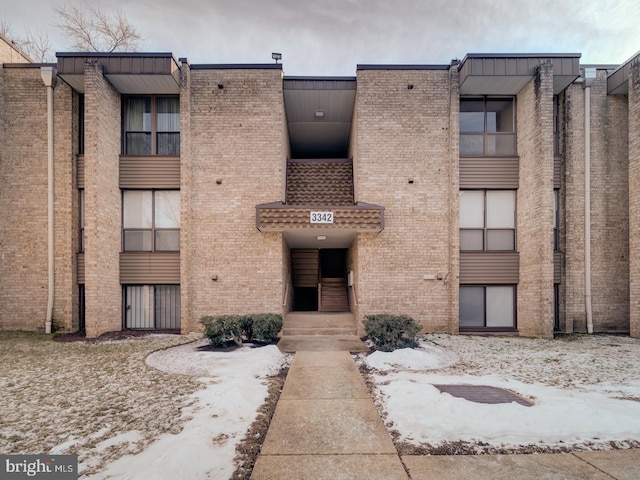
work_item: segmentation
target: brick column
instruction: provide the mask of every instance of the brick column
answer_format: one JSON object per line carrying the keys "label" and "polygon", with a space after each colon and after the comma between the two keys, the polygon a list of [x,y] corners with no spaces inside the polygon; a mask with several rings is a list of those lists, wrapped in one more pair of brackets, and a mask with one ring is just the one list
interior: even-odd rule
{"label": "brick column", "polygon": [[95,337],[105,332],[122,330],[122,291],[119,279],[119,253],[121,249],[121,192],[119,188],[119,156],[121,148],[121,96],[105,78],[99,64],[86,63],[85,69],[85,264],[86,337]]}
{"label": "brick column", "polygon": [[551,62],[543,62],[538,68],[535,78],[522,89],[517,98],[518,144],[520,179],[517,200],[517,225],[518,249],[520,253],[520,271],[517,298],[518,328],[522,336],[553,337],[553,270],[554,266],[553,249],[553,165],[554,160],[553,141],[553,77]]}

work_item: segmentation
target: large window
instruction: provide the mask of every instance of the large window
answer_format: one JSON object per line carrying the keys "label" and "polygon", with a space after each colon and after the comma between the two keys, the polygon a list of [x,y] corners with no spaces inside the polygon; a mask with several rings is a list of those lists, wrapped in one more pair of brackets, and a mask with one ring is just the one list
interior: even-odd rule
{"label": "large window", "polygon": [[461,98],[459,120],[460,124],[460,156],[512,156],[516,154],[515,130],[515,111],[513,98],[473,97],[475,98]]}
{"label": "large window", "polygon": [[180,192],[176,190],[123,190],[123,251],[178,251],[180,242]]}
{"label": "large window", "polygon": [[459,325],[461,329],[467,328],[471,329],[478,328],[515,328],[515,286],[511,285],[499,286],[460,286],[459,293]]}
{"label": "large window", "polygon": [[180,124],[179,97],[134,96],[136,97],[124,97],[124,137],[123,153],[129,155],[167,155],[176,156],[180,154]]}
{"label": "large window", "polygon": [[515,229],[516,195],[515,190],[460,190],[460,251],[515,251]]}
{"label": "large window", "polygon": [[156,329],[173,330],[180,329],[180,285],[130,285],[124,287],[125,315],[125,329]]}

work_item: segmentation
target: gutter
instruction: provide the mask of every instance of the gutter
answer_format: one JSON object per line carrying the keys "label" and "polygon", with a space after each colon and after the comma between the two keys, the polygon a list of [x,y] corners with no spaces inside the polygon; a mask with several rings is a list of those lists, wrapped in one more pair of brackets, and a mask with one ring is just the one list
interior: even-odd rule
{"label": "gutter", "polygon": [[56,81],[56,68],[48,66],[46,67],[41,67],[41,77],[47,89],[47,111],[48,163],[48,235],[47,239],[48,249],[48,288],[47,307],[45,327],[45,333],[50,335],[52,327],[54,296],[54,270],[55,266],[54,245],[54,116],[53,103],[54,99],[53,92]]}

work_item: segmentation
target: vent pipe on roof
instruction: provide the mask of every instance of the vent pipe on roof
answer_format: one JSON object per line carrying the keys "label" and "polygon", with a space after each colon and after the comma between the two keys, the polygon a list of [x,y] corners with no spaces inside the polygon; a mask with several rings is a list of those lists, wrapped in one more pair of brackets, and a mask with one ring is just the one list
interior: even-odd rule
{"label": "vent pipe on roof", "polygon": [[592,297],[591,272],[591,194],[590,190],[591,146],[590,118],[591,98],[591,86],[595,78],[595,69],[585,69],[584,95],[584,114],[585,146],[584,165],[585,171],[584,175],[585,205],[585,301],[587,332],[589,334],[593,334]]}
{"label": "vent pipe on roof", "polygon": [[54,130],[53,91],[56,79],[56,71],[54,67],[41,67],[41,77],[47,89],[47,124],[48,128],[47,132],[48,140],[48,241],[48,290],[47,307],[45,327],[45,333],[50,335],[52,327],[53,308],[54,300],[54,270],[55,266],[54,259],[54,165]]}

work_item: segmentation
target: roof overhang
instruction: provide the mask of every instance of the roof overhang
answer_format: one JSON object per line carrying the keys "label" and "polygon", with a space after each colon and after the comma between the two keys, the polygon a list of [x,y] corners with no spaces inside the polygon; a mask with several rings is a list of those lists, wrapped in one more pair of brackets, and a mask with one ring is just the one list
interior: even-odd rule
{"label": "roof overhang", "polygon": [[581,75],[579,61],[581,55],[577,53],[567,54],[468,54],[461,62],[459,68],[460,95],[515,95],[534,77],[537,68],[543,61],[550,61],[553,69],[553,84],[554,94],[559,94]]}
{"label": "roof overhang", "polygon": [[356,92],[356,79],[352,77],[285,77],[283,84],[284,101],[293,158],[343,158],[347,156]]}
{"label": "roof overhang", "polygon": [[640,51],[621,65],[608,76],[607,81],[607,93],[613,95],[628,95],[628,83],[631,66],[634,61],[640,61]]}
{"label": "roof overhang", "polygon": [[178,94],[180,82],[180,64],[171,53],[137,53],[119,52],[117,53],[56,53],[58,61],[57,68],[58,76],[75,90],[84,94],[84,71],[86,63],[97,63],[101,65],[105,76],[118,92],[122,94]]}

